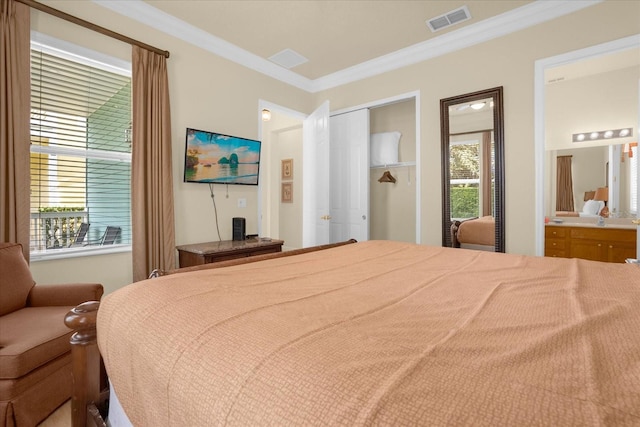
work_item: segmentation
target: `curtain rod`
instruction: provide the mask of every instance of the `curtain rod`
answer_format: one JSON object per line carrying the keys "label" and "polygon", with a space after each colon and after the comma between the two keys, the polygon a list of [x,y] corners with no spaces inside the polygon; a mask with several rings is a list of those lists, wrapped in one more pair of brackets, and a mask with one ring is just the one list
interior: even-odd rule
{"label": "curtain rod", "polygon": [[129,44],[138,46],[166,57],[167,59],[170,55],[170,52],[165,50],[159,49],[144,43],[115,32],[71,15],[48,6],[37,2],[33,0],[14,0],[30,7],[41,11],[89,29]]}

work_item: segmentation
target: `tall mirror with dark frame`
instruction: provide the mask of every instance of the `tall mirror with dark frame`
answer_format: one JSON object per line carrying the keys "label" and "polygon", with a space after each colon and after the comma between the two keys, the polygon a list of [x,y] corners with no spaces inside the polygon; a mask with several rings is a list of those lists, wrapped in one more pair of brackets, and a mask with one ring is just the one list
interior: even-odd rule
{"label": "tall mirror with dark frame", "polygon": [[442,216],[442,246],[505,252],[504,185],[504,154],[503,87],[489,89],[448,98],[440,100],[442,156]]}

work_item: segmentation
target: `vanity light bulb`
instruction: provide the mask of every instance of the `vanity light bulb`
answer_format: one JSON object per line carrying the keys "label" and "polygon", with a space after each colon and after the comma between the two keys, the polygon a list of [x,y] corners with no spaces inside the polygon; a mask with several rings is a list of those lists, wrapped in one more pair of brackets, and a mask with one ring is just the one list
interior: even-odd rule
{"label": "vanity light bulb", "polygon": [[485,102],[481,102],[479,103],[475,103],[471,105],[471,108],[475,110],[478,110],[483,108],[486,104]]}
{"label": "vanity light bulb", "polygon": [[584,134],[581,134],[577,135],[576,139],[579,141],[583,141],[585,139],[585,135]]}
{"label": "vanity light bulb", "polygon": [[604,137],[607,138],[611,138],[613,135],[613,131],[609,130],[604,133]]}
{"label": "vanity light bulb", "polygon": [[629,129],[622,129],[621,131],[620,129],[619,135],[620,137],[624,137],[628,135],[629,135]]}
{"label": "vanity light bulb", "polygon": [[590,135],[590,139],[592,139],[593,140],[598,138],[599,134],[598,132],[592,132]]}

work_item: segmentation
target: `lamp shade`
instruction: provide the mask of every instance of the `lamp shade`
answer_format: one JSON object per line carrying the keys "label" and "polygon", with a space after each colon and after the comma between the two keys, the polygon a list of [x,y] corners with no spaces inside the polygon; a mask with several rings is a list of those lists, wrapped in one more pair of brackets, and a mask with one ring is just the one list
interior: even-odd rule
{"label": "lamp shade", "polygon": [[596,191],[593,200],[601,201],[605,201],[605,203],[608,199],[608,187],[598,187]]}

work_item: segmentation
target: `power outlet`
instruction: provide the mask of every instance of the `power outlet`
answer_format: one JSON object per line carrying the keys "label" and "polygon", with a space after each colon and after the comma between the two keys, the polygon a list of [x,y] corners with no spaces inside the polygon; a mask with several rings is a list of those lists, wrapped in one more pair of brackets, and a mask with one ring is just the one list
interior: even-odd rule
{"label": "power outlet", "polygon": [[240,208],[246,208],[247,204],[246,198],[238,198],[237,203],[237,207]]}

